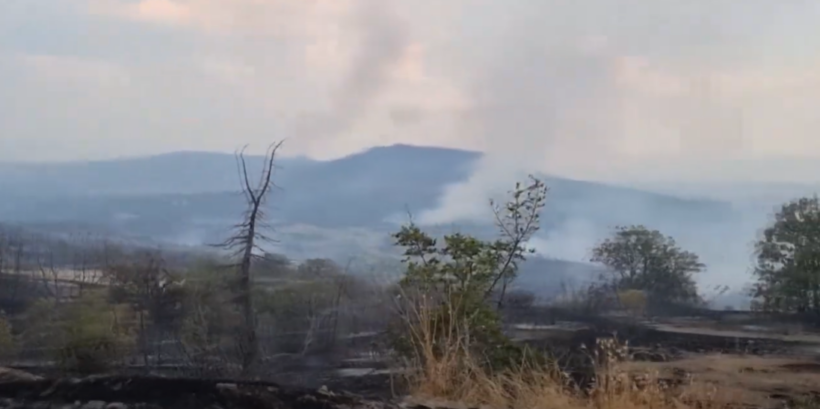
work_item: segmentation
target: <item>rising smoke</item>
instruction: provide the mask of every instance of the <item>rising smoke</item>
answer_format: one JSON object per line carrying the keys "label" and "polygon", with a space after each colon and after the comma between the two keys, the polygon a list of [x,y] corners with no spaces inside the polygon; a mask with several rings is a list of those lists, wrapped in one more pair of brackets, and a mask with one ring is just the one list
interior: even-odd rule
{"label": "rising smoke", "polygon": [[329,106],[323,111],[302,113],[297,119],[295,126],[296,137],[315,140],[338,138],[348,133],[353,125],[362,118],[388,82],[389,71],[404,54],[410,42],[404,20],[396,16],[389,1],[366,0],[357,2],[350,14],[348,23],[357,33],[357,42],[350,66],[338,85],[331,93]]}
{"label": "rising smoke", "polygon": [[[492,47],[464,87],[471,105],[463,115],[459,133],[486,152],[467,182],[450,186],[444,193],[439,207],[420,214],[420,223],[439,224],[488,220],[487,197],[497,197],[528,173],[546,173],[619,181],[618,173],[646,180],[656,177],[651,168],[635,169],[632,160],[664,167],[667,159],[674,158],[677,165],[687,167],[687,160],[708,158],[716,162],[748,154],[754,138],[767,138],[748,126],[761,118],[744,118],[744,112],[759,112],[773,106],[747,99],[751,96],[764,97],[754,82],[730,77],[733,71],[742,77],[752,70],[772,68],[760,60],[773,51],[772,44],[780,40],[773,29],[786,16],[808,12],[807,3],[784,5],[756,1],[741,8],[731,1],[657,2],[613,2],[586,8],[563,1],[525,2],[510,1],[503,8],[486,2],[474,6],[498,17],[484,29],[494,34],[480,46]],[[681,244],[702,255],[712,271],[701,280],[702,286],[729,284],[738,292],[748,279],[751,243],[768,214],[755,214],[736,206],[737,217],[713,223],[708,229],[687,225],[685,221],[664,220],[665,233],[681,236]],[[542,254],[579,261],[587,260],[590,250],[611,228],[574,218],[530,243]],[[645,217],[638,204],[632,208],[612,208],[611,212],[652,227],[661,221]],[[700,169],[701,181],[709,177],[708,170]],[[665,168],[665,176],[673,180],[675,172]]]}

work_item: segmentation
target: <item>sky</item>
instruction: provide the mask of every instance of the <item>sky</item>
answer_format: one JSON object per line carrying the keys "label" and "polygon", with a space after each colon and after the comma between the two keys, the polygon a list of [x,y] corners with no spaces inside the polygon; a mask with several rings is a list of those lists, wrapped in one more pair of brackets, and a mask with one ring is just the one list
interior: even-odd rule
{"label": "sky", "polygon": [[271,141],[286,138],[285,153],[329,160],[373,146],[406,143],[476,149],[488,154],[474,178],[483,183],[533,169],[587,179],[712,179],[728,159],[744,164],[734,168],[731,178],[763,178],[776,172],[779,180],[815,180],[808,172],[786,166],[776,171],[757,165],[757,161],[799,157],[809,161],[820,156],[820,139],[815,135],[820,116],[813,115],[820,100],[820,2],[812,0],[658,0],[569,1],[565,0],[3,0],[0,4],[0,161],[55,161],[100,159],[184,150],[232,151],[246,143],[261,153]]}

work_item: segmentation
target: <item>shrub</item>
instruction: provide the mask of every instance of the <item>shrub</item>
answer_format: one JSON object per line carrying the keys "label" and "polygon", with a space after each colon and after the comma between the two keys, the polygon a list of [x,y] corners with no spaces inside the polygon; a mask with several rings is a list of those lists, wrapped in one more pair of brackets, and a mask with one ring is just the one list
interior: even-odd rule
{"label": "shrub", "polygon": [[224,352],[234,338],[232,330],[240,320],[231,300],[228,277],[213,266],[205,265],[187,274],[183,307],[183,317],[178,335],[182,351],[194,365],[198,366],[205,372],[198,375],[225,375],[231,359],[238,358],[232,354],[227,356]]}
{"label": "shrub", "polygon": [[648,300],[644,291],[633,289],[629,289],[618,292],[618,298],[621,305],[628,313],[635,317],[643,316],[646,310]]}
{"label": "shrub", "polygon": [[276,341],[272,346],[277,353],[302,353],[313,347],[329,346],[333,340],[332,330],[343,289],[339,280],[323,279],[317,279],[313,281],[295,281],[274,289],[257,297],[260,318],[265,320],[270,327],[275,329]]}
{"label": "shrub", "polygon": [[104,372],[131,352],[134,346],[136,327],[133,312],[127,305],[112,305],[107,302],[107,293],[103,291],[85,291],[79,299],[58,303],[52,300],[38,300],[27,312],[29,321],[33,323],[25,332],[25,338],[31,345],[48,350],[55,359],[61,370],[70,373],[87,374]]}
{"label": "shrub", "polygon": [[467,355],[483,357],[477,364],[486,370],[496,370],[522,358],[523,352],[503,334],[500,317],[496,309],[502,308],[508,288],[517,275],[519,263],[534,251],[524,246],[539,228],[540,212],[544,205],[548,188],[539,180],[531,176],[531,184],[523,187],[519,182],[510,194],[510,200],[502,206],[491,203],[500,236],[495,240],[486,240],[460,233],[444,235],[440,242],[423,231],[412,222],[393,235],[396,245],[404,249],[405,274],[401,282],[402,304],[399,313],[404,322],[394,334],[396,350],[425,368],[444,358],[459,360]]}
{"label": "shrub", "polygon": [[135,339],[136,322],[129,307],[124,305],[111,305],[107,303],[107,294],[103,292],[86,292],[83,296],[66,306],[62,319],[57,325],[60,337],[55,339],[60,340],[56,352],[59,364],[65,371],[86,374],[104,372],[132,351]]}

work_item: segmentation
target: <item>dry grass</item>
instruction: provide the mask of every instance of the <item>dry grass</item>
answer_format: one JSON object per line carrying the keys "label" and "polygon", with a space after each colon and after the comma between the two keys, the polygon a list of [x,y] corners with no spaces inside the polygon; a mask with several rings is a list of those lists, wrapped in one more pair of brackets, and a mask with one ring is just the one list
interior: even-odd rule
{"label": "dry grass", "polygon": [[673,378],[682,374],[688,374],[701,385],[708,385],[720,393],[713,397],[719,403],[741,405],[747,407],[763,407],[772,406],[775,402],[772,397],[789,400],[799,400],[808,396],[820,396],[820,364],[809,360],[783,357],[768,357],[716,354],[695,356],[677,361],[669,362],[629,362],[624,364],[625,370],[634,373],[653,372],[664,378]]}
{"label": "dry grass", "polygon": [[411,394],[415,400],[440,402],[438,405],[472,407],[494,408],[547,409],[553,408],[570,409],[594,409],[695,408],[702,409],[727,407],[727,400],[719,399],[719,391],[707,384],[694,383],[679,387],[665,385],[656,373],[647,372],[637,377],[612,361],[598,366],[595,384],[585,391],[574,385],[566,374],[554,369],[539,369],[522,365],[495,374],[482,370],[467,354],[457,361],[452,355],[442,359],[431,360],[410,380]]}
{"label": "dry grass", "polygon": [[416,306],[414,320],[408,320],[410,339],[419,354],[412,362],[415,366],[408,380],[413,402],[434,406],[475,408],[560,409],[710,409],[783,407],[783,402],[771,398],[778,395],[792,404],[788,407],[817,408],[814,404],[799,401],[820,387],[820,364],[816,373],[808,373],[811,369],[794,361],[719,355],[666,363],[631,362],[625,355],[623,346],[611,341],[600,342],[588,355],[595,368],[595,382],[586,391],[573,385],[568,376],[555,368],[537,368],[523,363],[505,371],[494,373],[482,369],[478,359],[470,353],[468,331],[454,324],[443,330],[431,323],[433,316],[427,308]]}

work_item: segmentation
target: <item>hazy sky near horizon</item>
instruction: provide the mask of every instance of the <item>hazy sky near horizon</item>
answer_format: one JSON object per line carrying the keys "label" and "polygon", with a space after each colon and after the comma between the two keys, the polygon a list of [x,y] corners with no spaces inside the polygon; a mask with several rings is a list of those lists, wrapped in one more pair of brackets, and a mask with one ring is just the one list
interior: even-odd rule
{"label": "hazy sky near horizon", "polygon": [[[814,0],[570,1],[566,0],[5,0],[0,3],[0,160],[69,160],[141,155],[178,150],[230,151],[246,143],[259,150],[271,141],[287,137],[286,153],[331,159],[378,144],[407,143],[479,149],[490,153],[487,169],[530,167],[585,178],[639,177],[651,166],[653,175],[709,178],[723,158],[820,157],[819,116],[815,112],[820,103],[820,4]],[[769,170],[750,165],[748,177],[759,177]],[[798,179],[802,176],[781,169],[784,178]],[[693,166],[693,158],[711,165]]]}

